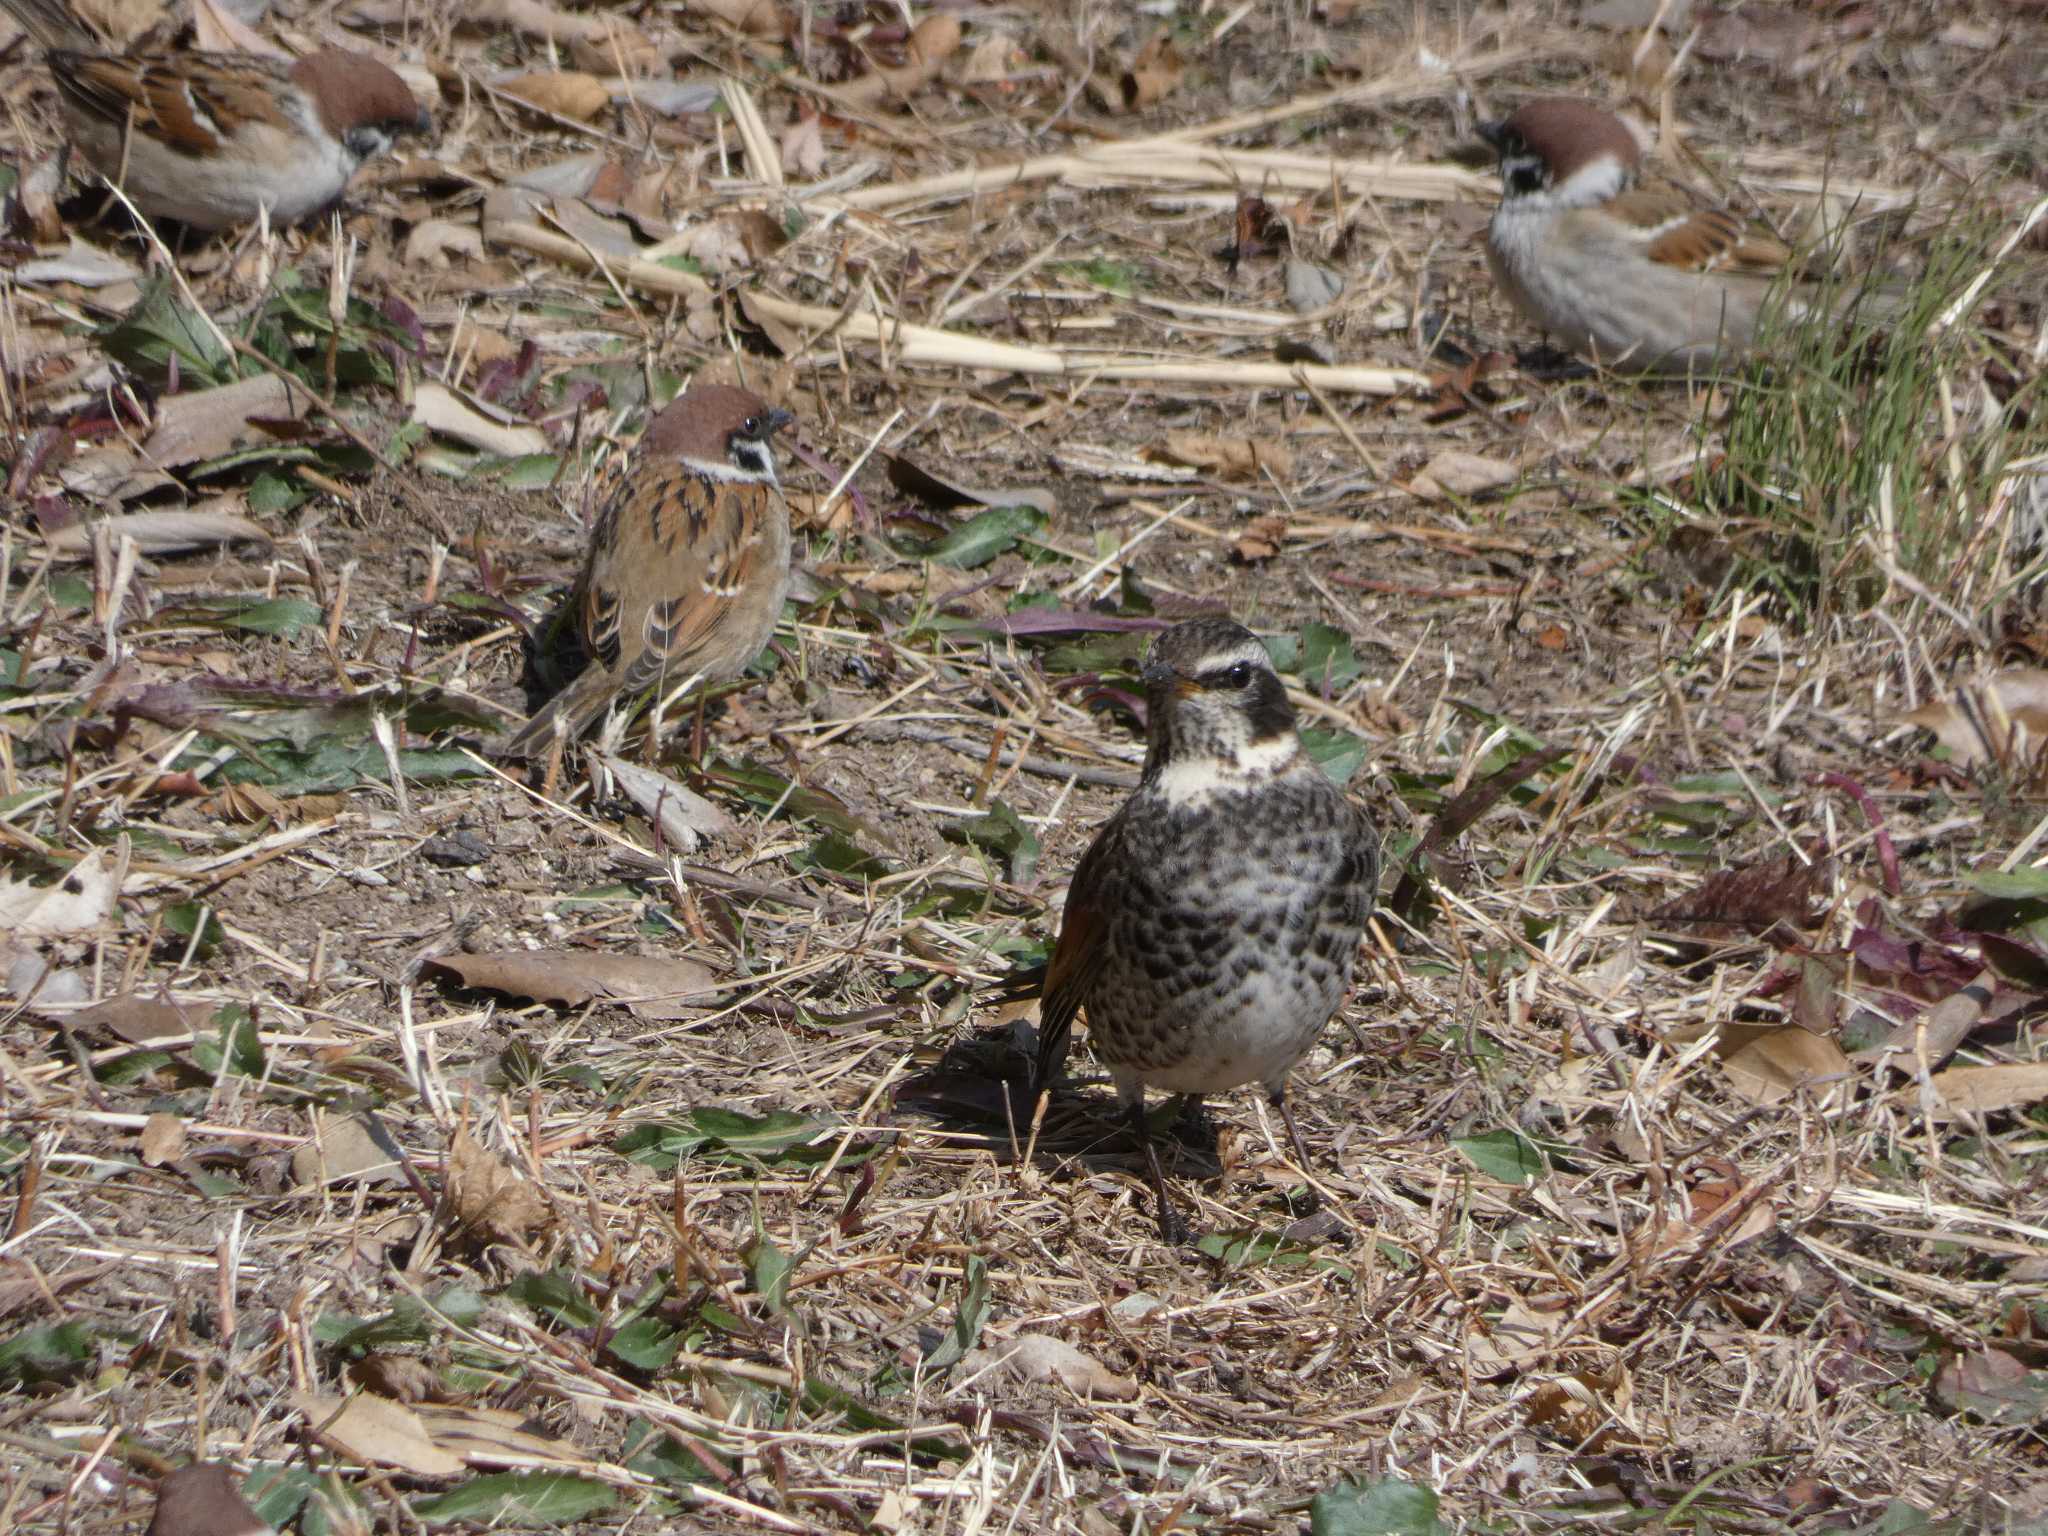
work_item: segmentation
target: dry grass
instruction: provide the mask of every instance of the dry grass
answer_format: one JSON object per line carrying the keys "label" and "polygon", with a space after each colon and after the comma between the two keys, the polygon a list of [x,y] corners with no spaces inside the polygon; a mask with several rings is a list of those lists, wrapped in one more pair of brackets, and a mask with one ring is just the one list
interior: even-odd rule
{"label": "dry grass", "polygon": [[[1153,23],[1123,10],[976,14],[947,74],[891,107],[822,75],[824,12],[805,60],[682,10],[636,19],[669,55],[742,82],[716,117],[617,107],[589,132],[540,127],[481,86],[538,44],[460,34],[454,12],[380,34],[393,57],[445,67],[438,169],[380,173],[348,219],[357,300],[404,299],[425,343],[399,370],[497,400],[509,437],[393,434],[410,395],[350,373],[371,319],[305,346],[313,452],[185,476],[274,541],[193,555],[70,534],[44,426],[107,418],[103,291],[26,279],[4,289],[17,500],[0,549],[0,856],[22,881],[119,849],[105,911],[11,949],[0,1075],[9,1225],[0,1243],[0,1527],[139,1530],[156,1475],[195,1455],[235,1461],[309,1533],[491,1519],[497,1489],[503,1530],[1296,1531],[1342,1479],[1433,1489],[1442,1529],[1778,1531],[1885,1529],[2020,1530],[2044,1518],[2048,1228],[2039,1060],[2039,786],[2023,735],[1997,737],[1974,774],[1935,764],[1895,716],[2044,646],[2022,586],[2041,452],[1978,450],[2043,356],[2037,243],[1992,269],[1971,345],[1936,369],[1919,456],[1955,527],[1916,567],[1883,506],[1830,509],[1866,562],[1809,610],[1763,581],[1812,548],[1696,498],[1695,460],[1730,450],[1728,399],[1518,370],[1527,337],[1489,291],[1475,241],[1491,189],[1450,158],[1484,110],[1540,87],[1617,97],[1625,38],[1550,6],[1466,12],[1287,5],[1171,17],[1188,70],[1156,106],[1110,113]],[[1001,1090],[1018,1041],[989,985],[1043,952],[1066,875],[1138,756],[1119,663],[1137,631],[1033,633],[1024,594],[1058,610],[1141,618],[1222,605],[1311,652],[1293,673],[1308,724],[1371,749],[1355,781],[1424,889],[1379,920],[1359,993],[1296,1080],[1313,1169],[1293,1169],[1251,1097],[1216,1105],[1220,1146],[1182,1148],[1170,1168],[1206,1249],[1164,1249],[1103,1092],[1061,1098],[1037,1124]],[[591,439],[633,431],[646,387],[734,360],[801,417],[809,583],[765,675],[712,711],[710,765],[667,764],[733,815],[733,831],[680,855],[608,781],[520,782],[469,749],[529,704],[520,629],[574,567]],[[1914,239],[1958,201],[2009,233],[2038,194],[2040,16],[1993,4],[1840,14],[1769,8],[1701,35],[1668,103],[1684,166],[1791,230],[1828,194]],[[436,955],[695,956],[718,994],[640,1010],[465,990]],[[680,213],[696,272],[618,222],[473,191],[594,144],[681,167],[634,206]],[[189,257],[194,300],[234,332],[285,265],[326,305],[333,239],[321,230]],[[1001,553],[968,569],[920,553],[977,508],[938,512],[888,477],[891,455],[1012,502],[1049,493],[1051,517],[989,515]],[[1297,313],[1277,247],[1226,263],[1246,193],[1279,210],[1296,254],[1343,276],[1340,299]],[[10,146],[49,141],[27,59],[9,70]],[[194,605],[221,594],[300,602],[269,635]],[[1313,1516],[1329,1531],[1432,1529],[1413,1503],[1377,1521],[1336,1498]],[[1008,1355],[1038,1335],[1073,1346],[1065,1378],[1031,1379]],[[799,174],[790,116],[822,106],[822,166]],[[440,220],[481,242],[439,259],[405,240]],[[748,208],[789,237],[734,261]],[[1951,713],[2027,720],[1990,692]],[[1216,439],[1262,440],[1233,472]],[[169,1035],[134,1000],[182,1006]]]}

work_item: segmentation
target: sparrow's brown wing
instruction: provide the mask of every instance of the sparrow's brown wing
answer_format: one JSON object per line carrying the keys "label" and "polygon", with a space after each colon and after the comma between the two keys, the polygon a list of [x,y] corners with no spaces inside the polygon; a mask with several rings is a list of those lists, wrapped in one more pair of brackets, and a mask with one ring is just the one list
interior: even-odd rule
{"label": "sparrow's brown wing", "polygon": [[1104,887],[1119,855],[1123,818],[1119,814],[1102,831],[1083,856],[1070,883],[1058,936],[1046,973],[1040,1008],[1039,1043],[1033,1079],[1034,1096],[1047,1090],[1065,1062],[1072,1025],[1106,960],[1105,933],[1116,896]]}
{"label": "sparrow's brown wing", "polygon": [[1769,275],[1785,267],[1791,254],[1783,244],[1727,209],[1701,207],[1680,189],[1646,184],[1621,195],[1608,206],[1614,216],[1641,231],[1648,260],[1694,272],[1742,272]]}
{"label": "sparrow's brown wing", "polygon": [[202,54],[167,57],[121,57],[68,53],[53,57],[53,75],[65,96],[76,106],[123,130],[146,131],[172,149],[193,156],[212,154],[244,124],[259,123],[284,132],[298,132],[282,117],[274,91],[286,84],[281,64],[251,56],[219,63]]}
{"label": "sparrow's brown wing", "polygon": [[618,668],[617,694],[631,698],[669,679],[680,681],[692,672],[721,677],[733,675],[752,658],[732,656],[727,630],[748,627],[756,604],[781,601],[782,583],[766,567],[774,553],[768,531],[779,491],[768,483],[716,480],[677,466],[629,481],[601,518],[582,592],[584,635],[593,655]]}

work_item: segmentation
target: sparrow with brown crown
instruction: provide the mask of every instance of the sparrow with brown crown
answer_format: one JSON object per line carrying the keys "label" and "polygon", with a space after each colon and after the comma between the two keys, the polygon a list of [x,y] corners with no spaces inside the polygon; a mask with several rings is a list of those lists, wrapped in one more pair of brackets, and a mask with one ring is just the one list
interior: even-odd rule
{"label": "sparrow with brown crown", "polygon": [[1177,625],[1156,638],[1142,667],[1148,710],[1148,747],[1139,785],[1086,851],[1073,877],[1044,988],[1034,1089],[1043,1094],[1062,1068],[1075,1015],[1085,1013],[1093,1054],[1107,1067],[1143,1151],[1164,1240],[1185,1240],[1144,1116],[1144,1090],[1153,1086],[1189,1098],[1259,1083],[1283,1116],[1295,1155],[1305,1169],[1309,1161],[1285,1094],[1289,1075],[1342,1003],[1376,891],[1381,856],[1373,827],[1302,749],[1291,704],[1263,646],[1247,629],[1224,618],[1202,618]]}
{"label": "sparrow with brown crown", "polygon": [[45,50],[73,146],[149,220],[176,220],[194,230],[213,232],[253,222],[266,211],[276,224],[293,224],[334,204],[362,163],[387,151],[400,134],[428,130],[428,116],[395,71],[366,55],[331,48],[290,60],[240,53],[181,51],[141,54],[109,54],[60,0],[0,0]]}
{"label": "sparrow with brown crown", "polygon": [[791,528],[770,439],[794,417],[749,391],[729,385],[703,385],[686,391],[653,418],[597,514],[584,567],[570,601],[571,615],[589,660],[583,672],[511,737],[504,749],[508,755],[536,757],[556,739],[582,735],[615,702],[629,707],[643,697],[737,678],[767,645],[781,612],[790,581]]}
{"label": "sparrow with brown crown", "polygon": [[1680,188],[1643,179],[1644,142],[1621,117],[1585,101],[1556,98],[1527,102],[1505,119],[1479,129],[1498,154],[1504,193],[1488,227],[1487,256],[1495,282],[1518,310],[1567,349],[1599,365],[1626,372],[1684,374],[1743,357],[1755,341],[1772,287],[1793,257],[1786,246],[1727,209],[1705,205]]}

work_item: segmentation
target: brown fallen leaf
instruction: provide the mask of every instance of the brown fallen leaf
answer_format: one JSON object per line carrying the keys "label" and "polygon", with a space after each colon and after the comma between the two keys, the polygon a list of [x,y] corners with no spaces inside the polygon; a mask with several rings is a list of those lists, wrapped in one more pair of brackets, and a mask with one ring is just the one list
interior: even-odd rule
{"label": "brown fallen leaf", "polygon": [[60,560],[91,559],[93,554],[96,527],[104,524],[116,547],[123,537],[133,539],[142,554],[160,554],[246,542],[271,543],[269,532],[234,509],[242,504],[239,497],[222,496],[192,508],[153,510],[78,521],[48,535],[47,548]]}
{"label": "brown fallen leaf", "polygon": [[292,1174],[300,1188],[358,1181],[372,1187],[399,1182],[403,1176],[397,1149],[373,1122],[358,1116],[323,1116],[318,1119],[315,1136],[293,1150],[291,1161]]}
{"label": "brown fallen leaf", "polygon": [[204,1005],[184,1006],[167,997],[148,999],[126,992],[66,1015],[65,1022],[74,1031],[104,1031],[128,1043],[161,1047],[191,1044],[196,1037],[195,1030],[208,1014]]}
{"label": "brown fallen leaf", "polygon": [[962,1363],[971,1371],[991,1367],[1003,1374],[1026,1382],[1051,1381],[1065,1386],[1080,1396],[1122,1401],[1135,1398],[1140,1390],[1136,1381],[1111,1371],[1078,1347],[1055,1336],[1026,1332],[1003,1344],[971,1352]]}
{"label": "brown fallen leaf", "polygon": [[240,52],[289,60],[291,55],[216,0],[192,0],[195,48],[203,51],[232,53]]}
{"label": "brown fallen leaf", "polygon": [[91,31],[118,51],[125,50],[154,29],[175,26],[165,0],[69,0],[69,8]]}
{"label": "brown fallen leaf", "polygon": [[936,78],[949,57],[958,50],[963,36],[961,22],[953,14],[942,12],[927,17],[917,25],[907,44],[905,64],[881,67],[836,89],[835,94],[843,104],[856,107],[870,107],[893,101],[902,102]]}
{"label": "brown fallen leaf", "polygon": [[1931,731],[1957,764],[1968,769],[1990,761],[2032,756],[2048,736],[2048,668],[2012,667],[1898,715],[1896,719]]}
{"label": "brown fallen leaf", "polygon": [[1883,1041],[1853,1053],[1856,1061],[1863,1064],[1887,1066],[1894,1072],[1910,1076],[1921,1070],[1923,1057],[1926,1067],[1935,1067],[1947,1059],[1978,1025],[1993,997],[1993,973],[1987,969],[1914,1019],[1900,1021],[1892,1027]]}
{"label": "brown fallen leaf", "polygon": [[[2048,1063],[2009,1063],[1982,1067],[1953,1067],[1932,1075],[1930,1083],[1940,1102],[1935,1114],[1937,1119],[1951,1118],[1958,1113],[1982,1114],[2022,1107],[2048,1098]],[[1910,1086],[1901,1093],[1913,1094]]]}
{"label": "brown fallen leaf", "polygon": [[581,71],[557,71],[519,75],[495,83],[496,91],[559,118],[579,122],[591,120],[607,107],[611,99],[611,88],[595,76]]}
{"label": "brown fallen leaf", "polygon": [[551,1214],[546,1200],[526,1178],[485,1147],[465,1129],[459,1132],[450,1154],[447,1173],[449,1203],[460,1227],[483,1240],[524,1247],[528,1238],[548,1223]]}
{"label": "brown fallen leaf", "polygon": [[979,486],[949,477],[899,454],[884,454],[884,462],[891,485],[927,505],[947,510],[965,507],[1031,506],[1051,517],[1058,515],[1059,500],[1052,488],[1037,484]]}
{"label": "brown fallen leaf", "polygon": [[1407,488],[1416,495],[1434,499],[1471,498],[1499,488],[1519,478],[1520,469],[1512,463],[1456,449],[1439,450],[1411,480]]}
{"label": "brown fallen leaf", "polygon": [[1170,34],[1163,30],[1151,37],[1143,46],[1129,68],[1119,79],[1123,110],[1135,112],[1155,104],[1177,90],[1186,71],[1186,64]]}
{"label": "brown fallen leaf", "polygon": [[437,1445],[461,1457],[469,1466],[553,1470],[579,1470],[597,1465],[597,1459],[565,1440],[526,1428],[532,1416],[505,1409],[452,1403],[423,1405],[417,1412]]}
{"label": "brown fallen leaf", "polygon": [[184,1154],[186,1139],[184,1122],[177,1116],[166,1112],[157,1112],[148,1116],[138,1137],[142,1160],[147,1166],[158,1167],[175,1161]]}
{"label": "brown fallen leaf", "polygon": [[618,1002],[643,1019],[662,1020],[687,1017],[707,1008],[720,989],[710,968],[690,958],[554,950],[442,954],[424,961],[423,966],[449,971],[464,985],[575,1007],[597,1001]]}
{"label": "brown fallen leaf", "polygon": [[172,1471],[159,1482],[156,1506],[145,1536],[269,1536],[273,1529],[259,1517],[241,1493],[239,1481],[229,1467],[215,1463],[194,1463]]}
{"label": "brown fallen leaf", "polygon": [[1804,1088],[1824,1097],[1839,1094],[1854,1068],[1833,1039],[1794,1025],[1766,1030],[1722,1060],[1732,1088],[1752,1103],[1767,1105],[1781,1102]]}
{"label": "brown fallen leaf", "polygon": [[403,1405],[366,1392],[345,1398],[300,1392],[293,1397],[294,1405],[307,1421],[310,1432],[323,1443],[351,1459],[369,1465],[394,1467],[419,1477],[450,1477],[465,1471],[466,1462],[437,1444],[416,1412]]}
{"label": "brown fallen leaf", "polygon": [[1287,520],[1284,514],[1269,511],[1254,518],[1238,536],[1233,547],[1234,557],[1244,563],[1255,563],[1275,557],[1281,551],[1287,528]]}
{"label": "brown fallen leaf", "polygon": [[1716,871],[1696,889],[1654,910],[1652,921],[1670,924],[1685,935],[1712,943],[1744,935],[1755,938],[1774,937],[1779,943],[1794,943],[1802,932],[1816,926],[1823,914],[1814,907],[1814,896],[1827,874],[1823,861],[1786,854]]}
{"label": "brown fallen leaf", "polygon": [[1294,470],[1292,451],[1276,439],[1221,437],[1189,431],[1170,431],[1161,447],[1148,451],[1148,456],[1211,471],[1226,478],[1260,478],[1267,469],[1279,480],[1289,480]]}
{"label": "brown fallen leaf", "polygon": [[772,0],[688,0],[688,9],[712,16],[746,34],[759,37],[783,36],[788,30],[791,23],[782,8]]}
{"label": "brown fallen leaf", "polygon": [[729,835],[735,829],[731,818],[715,804],[659,772],[610,754],[598,754],[598,759],[623,793],[653,822],[662,835],[662,852],[692,853],[710,839]]}

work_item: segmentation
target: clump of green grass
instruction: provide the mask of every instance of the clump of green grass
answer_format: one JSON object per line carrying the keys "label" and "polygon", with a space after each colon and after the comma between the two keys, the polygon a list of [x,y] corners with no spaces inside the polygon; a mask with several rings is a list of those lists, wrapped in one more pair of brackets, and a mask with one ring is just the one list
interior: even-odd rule
{"label": "clump of green grass", "polygon": [[1986,297],[2007,285],[2010,225],[1960,217],[1932,237],[1916,277],[1882,290],[1830,279],[1811,308],[1778,307],[1749,370],[1734,382],[1719,421],[1704,413],[1699,427],[1705,448],[1693,473],[1690,499],[1700,519],[1720,522],[1732,538],[1729,583],[1772,596],[1784,619],[1810,625],[1868,609],[1902,585],[1916,596],[1933,595],[1958,618],[1982,610],[2011,588],[2016,546],[2008,531],[2014,467],[2048,452],[2042,380],[2029,358],[2015,353],[1984,320]]}

